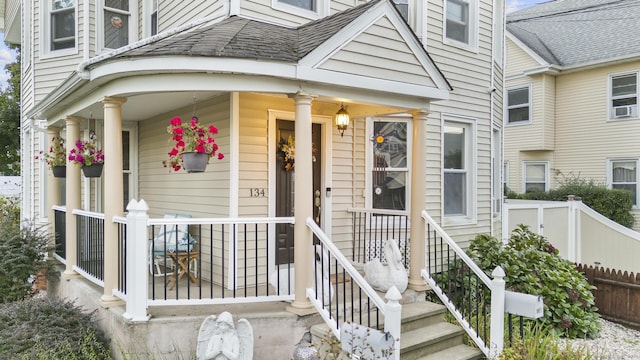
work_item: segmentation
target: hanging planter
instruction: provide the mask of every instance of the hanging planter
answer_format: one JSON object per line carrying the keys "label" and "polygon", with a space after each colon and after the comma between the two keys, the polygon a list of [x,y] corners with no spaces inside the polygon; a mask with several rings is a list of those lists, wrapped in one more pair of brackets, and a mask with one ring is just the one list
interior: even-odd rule
{"label": "hanging planter", "polygon": [[182,155],[184,169],[185,169],[187,173],[197,173],[205,171],[208,163],[209,156],[207,153],[189,152],[183,152]]}
{"label": "hanging planter", "polygon": [[[183,168],[189,173],[204,172],[211,156],[220,160],[224,159],[224,155],[218,151],[219,147],[215,142],[214,135],[218,134],[218,129],[214,125],[206,126],[201,125],[197,117],[193,116],[190,122],[183,123],[179,117],[172,118],[166,131],[171,135],[171,141],[175,144],[168,154],[170,159],[163,161],[163,166],[167,167],[176,172]],[[197,157],[197,163],[191,163],[192,159]]]}
{"label": "hanging planter", "polygon": [[54,176],[54,177],[59,178],[65,178],[66,176],[66,166],[52,166],[51,169]]}
{"label": "hanging planter", "polygon": [[101,176],[104,164],[93,164],[88,166],[86,165],[82,166],[82,170],[85,177],[90,178],[97,178]]}

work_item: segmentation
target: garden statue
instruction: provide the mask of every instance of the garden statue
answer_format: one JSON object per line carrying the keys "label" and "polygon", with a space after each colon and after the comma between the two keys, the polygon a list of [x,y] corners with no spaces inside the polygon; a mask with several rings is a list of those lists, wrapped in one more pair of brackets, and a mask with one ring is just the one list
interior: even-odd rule
{"label": "garden statue", "polygon": [[384,253],[387,264],[383,264],[380,258],[375,258],[363,265],[364,275],[365,280],[375,289],[384,292],[388,291],[394,284],[401,293],[406,290],[408,283],[408,273],[402,262],[402,257],[396,241],[392,240],[386,240],[383,245],[384,249]]}
{"label": "garden statue", "polygon": [[233,318],[231,314],[226,311],[217,316],[211,315],[205,319],[200,328],[197,341],[197,360],[252,360],[253,356],[253,332],[250,323],[245,319],[239,319],[237,327],[234,327]]}

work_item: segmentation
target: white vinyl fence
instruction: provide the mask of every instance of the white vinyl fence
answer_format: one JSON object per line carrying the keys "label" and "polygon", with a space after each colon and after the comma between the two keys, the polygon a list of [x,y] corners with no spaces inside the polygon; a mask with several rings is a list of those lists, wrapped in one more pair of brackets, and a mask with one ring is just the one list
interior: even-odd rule
{"label": "white vinyl fence", "polygon": [[573,262],[589,265],[593,265],[625,271],[640,272],[640,263],[637,259],[637,254],[640,254],[640,233],[619,224],[603,216],[578,200],[571,200],[564,202],[507,199],[504,206],[502,227],[503,241],[506,241],[511,231],[521,224],[527,225],[533,231],[546,237],[553,246],[557,248],[562,257]]}

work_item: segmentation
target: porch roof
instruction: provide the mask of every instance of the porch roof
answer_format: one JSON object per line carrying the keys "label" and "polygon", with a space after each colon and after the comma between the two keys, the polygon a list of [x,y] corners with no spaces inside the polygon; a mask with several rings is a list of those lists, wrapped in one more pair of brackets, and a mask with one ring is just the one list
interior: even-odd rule
{"label": "porch roof", "polygon": [[[280,93],[294,93],[302,89],[320,98],[339,99],[411,109],[427,107],[430,101],[447,99],[452,88],[401,15],[390,0],[375,0],[295,28],[234,16],[228,16],[183,26],[90,59],[80,64],[75,72],[31,110],[27,115],[55,120],[56,116],[76,113],[96,104],[105,96],[128,96],[128,109],[148,107],[143,100],[138,107],[133,97],[137,95],[202,91],[220,92],[249,91]],[[150,109],[137,113],[138,119],[155,115]]]}

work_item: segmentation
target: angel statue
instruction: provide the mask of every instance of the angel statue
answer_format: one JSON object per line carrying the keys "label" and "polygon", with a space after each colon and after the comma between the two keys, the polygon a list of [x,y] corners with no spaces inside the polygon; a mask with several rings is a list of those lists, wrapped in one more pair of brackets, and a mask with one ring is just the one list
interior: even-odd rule
{"label": "angel statue", "polygon": [[218,317],[211,315],[204,320],[200,327],[197,342],[197,360],[252,360],[253,354],[253,331],[249,322],[245,319],[238,319],[237,328],[234,327],[233,318],[230,313],[225,311],[221,313]]}

